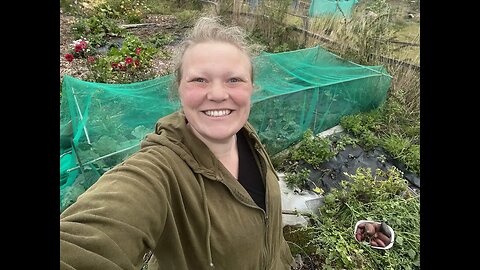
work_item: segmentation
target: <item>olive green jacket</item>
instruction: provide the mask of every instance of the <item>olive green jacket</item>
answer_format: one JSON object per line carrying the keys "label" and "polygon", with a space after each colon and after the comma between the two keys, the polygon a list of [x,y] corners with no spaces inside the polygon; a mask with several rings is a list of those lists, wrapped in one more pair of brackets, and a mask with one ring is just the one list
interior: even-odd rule
{"label": "olive green jacket", "polygon": [[60,215],[60,269],[141,269],[144,254],[152,250],[160,269],[223,269],[227,270],[244,269],[258,270],[263,269],[281,270],[290,268],[294,261],[282,232],[281,198],[277,176],[268,156],[252,126],[248,122],[243,129],[258,157],[257,163],[266,182],[266,212],[259,208],[243,187],[214,156],[212,152],[186,127],[184,114],[177,112],[158,120],[155,133],[150,134],[142,141],[140,150],[129,158],[106,173],[72,205]]}

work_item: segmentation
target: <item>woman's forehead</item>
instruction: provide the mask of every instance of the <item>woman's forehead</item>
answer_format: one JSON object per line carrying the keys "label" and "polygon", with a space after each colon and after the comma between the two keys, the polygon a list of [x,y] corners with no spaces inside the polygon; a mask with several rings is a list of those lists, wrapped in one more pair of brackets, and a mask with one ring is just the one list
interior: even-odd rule
{"label": "woman's forehead", "polygon": [[189,47],[185,49],[183,56],[186,57],[184,56],[191,53],[188,52],[195,51],[195,53],[198,53],[204,52],[213,53],[220,53],[224,51],[236,51],[244,55],[249,59],[250,59],[249,55],[248,54],[245,50],[243,50],[238,46],[232,43],[226,41],[206,40],[208,41],[204,41],[190,45]]}
{"label": "woman's forehead", "polygon": [[250,67],[251,65],[251,60],[249,56],[245,53],[235,46],[228,43],[222,42],[211,42],[205,43],[197,44],[186,51],[183,57],[182,62],[184,68],[191,65],[208,67],[210,65],[214,66],[227,65],[231,66],[232,65],[237,66],[244,64]]}

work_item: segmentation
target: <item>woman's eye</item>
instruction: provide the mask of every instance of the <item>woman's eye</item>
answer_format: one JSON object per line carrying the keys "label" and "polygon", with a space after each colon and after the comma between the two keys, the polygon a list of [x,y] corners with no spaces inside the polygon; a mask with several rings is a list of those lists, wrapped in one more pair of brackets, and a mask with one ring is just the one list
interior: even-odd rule
{"label": "woman's eye", "polygon": [[233,83],[239,82],[242,81],[238,78],[231,78],[231,80],[230,78],[228,82]]}
{"label": "woman's eye", "polygon": [[198,82],[202,83],[206,82],[206,80],[202,78],[196,78],[191,81],[196,82]]}

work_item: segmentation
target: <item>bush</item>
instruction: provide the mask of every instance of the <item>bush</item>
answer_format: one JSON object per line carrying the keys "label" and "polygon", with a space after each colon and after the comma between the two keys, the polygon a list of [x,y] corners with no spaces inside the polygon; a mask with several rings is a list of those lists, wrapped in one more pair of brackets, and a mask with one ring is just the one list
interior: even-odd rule
{"label": "bush", "polygon": [[156,76],[151,69],[153,56],[159,51],[156,48],[144,45],[138,37],[134,36],[127,36],[124,40],[120,49],[112,47],[106,56],[98,58],[95,62],[89,64],[90,71],[87,75],[87,79],[90,81],[108,83],[130,83],[152,79]]}

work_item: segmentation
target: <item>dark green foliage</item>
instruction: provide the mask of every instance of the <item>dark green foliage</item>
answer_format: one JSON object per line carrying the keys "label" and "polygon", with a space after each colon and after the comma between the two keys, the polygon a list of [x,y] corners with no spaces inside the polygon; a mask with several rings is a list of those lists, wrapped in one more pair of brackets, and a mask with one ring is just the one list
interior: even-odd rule
{"label": "dark green foliage", "polygon": [[120,28],[114,20],[109,18],[105,16],[99,15],[101,16],[93,16],[88,18],[84,18],[79,21],[72,26],[72,32],[76,40],[82,37],[87,38],[92,46],[99,47],[107,44],[108,38],[111,37],[122,36],[125,32],[125,30]]}
{"label": "dark green foliage", "polygon": [[341,118],[340,125],[348,132],[358,139],[360,144],[364,149],[368,150],[376,146],[382,147],[396,159],[404,164],[408,169],[420,176],[420,156],[419,133],[419,121],[415,120],[415,116],[411,117],[406,116],[401,108],[400,104],[392,98],[385,104],[379,108],[369,112],[345,116]]}
{"label": "dark green foliage", "polygon": [[147,43],[156,48],[159,49],[171,43],[175,40],[175,37],[171,34],[166,33],[162,33],[158,32],[160,33],[156,33],[147,40]]}
{"label": "dark green foliage", "polygon": [[[310,228],[312,240],[309,244],[317,246],[317,253],[324,261],[321,269],[420,269],[420,204],[419,197],[410,192],[406,180],[401,177],[401,172],[393,167],[389,171],[385,172],[377,169],[375,177],[369,169],[359,168],[355,175],[346,175],[354,181],[350,182],[342,181],[342,189],[334,189],[325,196],[324,205],[319,208],[321,213],[316,221],[316,225]],[[383,221],[393,228],[395,235],[395,244],[390,250],[376,250],[357,242],[354,238],[354,224],[360,220],[366,220]]]}
{"label": "dark green foliage", "polygon": [[286,172],[285,175],[285,181],[288,187],[293,190],[293,189],[297,188],[301,190],[303,190],[306,185],[309,178],[310,170],[304,168],[299,172]]}
{"label": "dark green foliage", "polygon": [[302,160],[313,166],[315,168],[322,162],[327,160],[333,157],[334,153],[331,147],[331,141],[327,138],[321,138],[313,135],[312,130],[308,129],[304,134],[298,148],[292,150],[291,155],[291,160],[295,160],[298,161]]}
{"label": "dark green foliage", "polygon": [[405,138],[397,134],[393,134],[386,136],[383,140],[383,146],[387,151],[391,153],[393,157],[403,162],[408,169],[419,174],[420,174],[420,166],[419,162],[420,158],[420,146],[411,142],[408,138]]}

